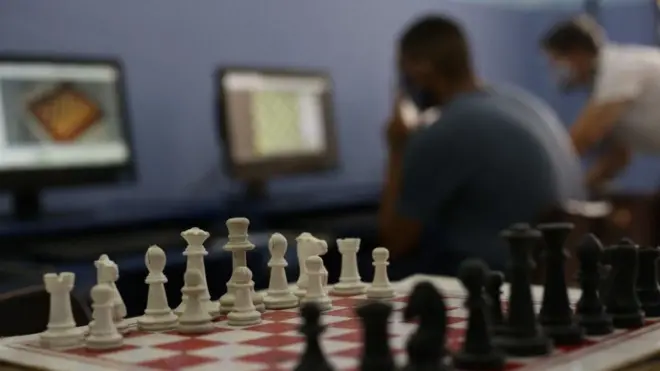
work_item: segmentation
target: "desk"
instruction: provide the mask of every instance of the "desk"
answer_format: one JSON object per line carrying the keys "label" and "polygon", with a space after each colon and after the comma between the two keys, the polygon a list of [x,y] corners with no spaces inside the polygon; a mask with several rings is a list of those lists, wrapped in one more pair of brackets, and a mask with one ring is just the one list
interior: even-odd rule
{"label": "desk", "polygon": [[[20,364],[30,370],[69,371],[107,371],[121,369],[144,370],[135,364],[154,365],[164,357],[168,360],[169,369],[189,370],[220,369],[231,360],[234,371],[248,370],[247,364],[263,363],[263,358],[252,357],[257,353],[277,362],[283,362],[282,369],[290,369],[298,355],[300,338],[296,338],[294,332],[298,322],[297,309],[266,312],[263,324],[238,329],[230,326],[222,319],[216,323],[216,332],[195,337],[194,345],[182,346],[191,339],[174,333],[162,334],[148,334],[137,332],[125,338],[128,347],[108,352],[87,353],[81,350],[65,353],[36,348],[32,343],[38,339],[38,335],[0,340],[0,359],[11,366]],[[510,364],[518,363],[518,371],[538,370],[551,371],[584,370],[593,371],[631,370],[630,365],[656,354],[660,338],[660,322],[635,331],[619,331],[607,339],[591,340],[596,342],[580,349],[558,350],[553,356],[531,359],[509,359]],[[361,298],[334,298],[333,302],[334,308],[323,315],[329,329],[322,339],[326,352],[339,371],[351,369],[358,361],[359,348],[358,323],[348,306],[357,304]],[[435,284],[443,291],[448,308],[451,329],[447,343],[449,349],[454,350],[459,346],[464,332],[466,315],[460,305],[464,299],[464,293],[457,281],[449,278],[424,276],[414,276],[395,284],[396,290],[401,293],[407,293],[418,282],[429,281]],[[391,339],[390,344],[394,350],[402,349],[407,338],[417,325],[401,322],[398,311],[406,305],[402,297],[391,302],[397,312],[390,326]],[[539,301],[542,291],[541,287],[533,287],[533,296]],[[569,291],[570,299],[576,300],[580,292],[574,289]],[[196,359],[199,363],[194,367],[190,366],[190,359]],[[278,338],[277,343],[267,342],[268,337]],[[189,367],[172,367],[186,363]],[[403,353],[396,352],[398,360]],[[133,327],[136,319],[130,320]],[[218,359],[226,359],[223,364]],[[508,290],[505,286],[505,296]]]}

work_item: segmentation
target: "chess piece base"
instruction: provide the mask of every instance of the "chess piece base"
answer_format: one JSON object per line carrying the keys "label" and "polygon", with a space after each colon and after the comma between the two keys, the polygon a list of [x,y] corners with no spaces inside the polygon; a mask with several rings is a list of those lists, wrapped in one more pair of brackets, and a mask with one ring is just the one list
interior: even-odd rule
{"label": "chess piece base", "polygon": [[525,357],[532,356],[538,356],[550,354],[553,348],[552,341],[543,334],[538,334],[533,337],[525,337],[513,334],[511,330],[507,330],[508,334],[504,336],[495,338],[494,343],[496,347],[503,350],[507,354],[513,356]]}
{"label": "chess piece base", "polygon": [[120,334],[126,334],[132,331],[132,329],[129,323],[125,320],[121,320],[115,323],[117,330]]}
{"label": "chess piece base", "polygon": [[256,324],[261,323],[262,319],[261,317],[261,313],[255,309],[254,311],[246,312],[230,312],[227,317],[229,325],[234,326],[247,326]]}
{"label": "chess piece base", "polygon": [[178,317],[174,313],[171,312],[157,315],[155,314],[146,314],[139,318],[137,323],[138,325],[138,329],[146,331],[166,331],[176,329],[178,324]]}
{"label": "chess piece base", "polygon": [[64,331],[58,331],[48,330],[40,334],[40,342],[42,346],[52,349],[66,349],[75,348],[83,345],[85,333],[81,328],[72,328]]}
{"label": "chess piece base", "polygon": [[395,290],[391,287],[378,287],[370,286],[366,291],[367,298],[372,299],[390,299],[395,297]]}
{"label": "chess piece base", "polygon": [[646,317],[652,318],[656,318],[660,317],[660,302],[656,302],[654,303],[642,304],[642,308]]}
{"label": "chess piece base", "polygon": [[260,313],[264,313],[266,309],[266,307],[264,303],[262,302],[263,303],[254,304],[256,310]]}
{"label": "chess piece base", "polygon": [[367,285],[359,281],[354,282],[340,282],[334,285],[330,291],[330,295],[343,296],[348,296],[359,295],[364,294],[367,290]]}
{"label": "chess piece base", "polygon": [[612,323],[614,328],[623,329],[630,329],[639,328],[644,325],[644,317],[643,312],[639,311],[633,313],[627,314],[611,314],[612,318]]}
{"label": "chess piece base", "polygon": [[289,292],[284,294],[267,294],[264,298],[264,302],[265,308],[270,309],[288,309],[297,307],[299,303],[298,297]]}
{"label": "chess piece base", "polygon": [[116,333],[110,337],[100,337],[92,335],[88,336],[85,342],[86,348],[94,350],[102,350],[115,349],[121,347],[123,344],[123,337],[120,333]]}
{"label": "chess piece base", "polygon": [[567,325],[545,325],[544,328],[546,335],[550,337],[553,341],[555,345],[561,346],[568,345],[575,345],[579,344],[583,341],[584,337],[584,332],[582,328],[578,325],[574,323],[571,323]]}
{"label": "chess piece base", "polygon": [[179,322],[176,330],[181,333],[186,334],[192,334],[207,333],[212,331],[214,327],[213,323],[209,321],[199,321],[201,322],[183,323]]}
{"label": "chess piece base", "polygon": [[235,295],[233,294],[227,293],[222,296],[218,302],[219,310],[220,314],[226,314],[232,311],[234,306],[235,299]]}
{"label": "chess piece base", "polygon": [[603,312],[596,315],[578,315],[577,320],[579,324],[584,330],[586,335],[593,336],[597,336],[611,334],[614,330],[611,317]]}
{"label": "chess piece base", "polygon": [[473,370],[490,370],[495,371],[504,370],[505,364],[505,356],[501,353],[494,351],[487,354],[472,354],[460,351],[453,358],[453,366],[458,369]]}
{"label": "chess piece base", "polygon": [[329,310],[332,309],[332,301],[329,297],[325,296],[321,297],[315,298],[309,298],[305,297],[300,300],[300,304],[311,303],[311,302],[315,303],[319,306],[320,310],[324,312]]}
{"label": "chess piece base", "polygon": [[307,291],[306,288],[297,287],[294,291],[294,295],[302,299],[306,294]]}

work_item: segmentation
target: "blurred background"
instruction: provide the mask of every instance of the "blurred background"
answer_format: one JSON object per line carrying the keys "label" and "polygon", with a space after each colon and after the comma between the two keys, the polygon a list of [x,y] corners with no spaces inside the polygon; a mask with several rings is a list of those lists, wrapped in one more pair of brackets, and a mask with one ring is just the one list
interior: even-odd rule
{"label": "blurred background", "polygon": [[[437,0],[235,1],[116,0],[111,2],[23,0],[0,0],[0,55],[6,55],[7,67],[53,59],[67,68],[94,66],[111,70],[118,103],[90,103],[85,88],[68,84],[40,102],[50,118],[61,105],[77,104],[80,121],[62,118],[61,131],[71,133],[64,122],[114,127],[105,131],[106,141],[121,140],[115,163],[102,168],[87,162],[84,169],[39,166],[38,170],[8,167],[0,172],[0,208],[5,216],[0,221],[0,279],[9,289],[39,283],[44,270],[69,270],[78,273],[77,288],[86,293],[95,276],[92,262],[102,253],[111,254],[122,270],[122,282],[144,281],[144,250],[155,243],[171,251],[169,271],[172,304],[178,303],[185,260],[180,256],[185,244],[178,233],[195,225],[213,233],[208,241],[210,272],[209,284],[214,295],[221,294],[232,266],[223,251],[226,217],[249,216],[255,252],[249,259],[255,273],[256,284],[263,287],[267,280],[265,242],[274,230],[293,236],[307,230],[329,240],[346,235],[373,236],[386,151],[382,133],[395,91],[395,42],[401,29],[414,18],[429,12],[446,12],[462,20],[468,29],[479,73],[488,82],[519,85],[551,103],[565,123],[572,122],[585,98],[579,94],[563,97],[555,87],[537,41],[553,23],[589,8],[595,11],[613,41],[649,44],[657,43],[657,12],[655,0],[600,1],[441,1]],[[270,77],[295,80],[302,73],[326,86],[318,95],[328,141],[327,151],[303,165],[274,164],[272,175],[267,162],[247,170],[229,164],[228,133],[232,106],[221,81],[225,67],[263,70]],[[660,159],[638,158],[617,181],[613,190],[617,236],[624,234],[643,244],[657,244],[655,194],[660,181]],[[59,156],[63,145],[55,134],[43,137],[40,161]],[[138,284],[129,303],[133,314],[144,308],[146,285]],[[108,115],[122,114],[122,135],[116,135],[116,117],[96,125],[98,107]],[[331,247],[326,263],[332,277],[339,274]],[[80,140],[78,151],[98,142]],[[266,175],[254,181],[255,172]]]}

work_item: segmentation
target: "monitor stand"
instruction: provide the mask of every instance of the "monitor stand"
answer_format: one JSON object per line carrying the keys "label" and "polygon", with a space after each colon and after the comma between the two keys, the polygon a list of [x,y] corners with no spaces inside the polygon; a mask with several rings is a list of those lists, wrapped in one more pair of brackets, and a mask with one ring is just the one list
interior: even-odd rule
{"label": "monitor stand", "polygon": [[38,219],[41,215],[42,208],[41,207],[40,191],[33,189],[26,190],[14,191],[11,197],[13,218],[19,220],[33,220]]}

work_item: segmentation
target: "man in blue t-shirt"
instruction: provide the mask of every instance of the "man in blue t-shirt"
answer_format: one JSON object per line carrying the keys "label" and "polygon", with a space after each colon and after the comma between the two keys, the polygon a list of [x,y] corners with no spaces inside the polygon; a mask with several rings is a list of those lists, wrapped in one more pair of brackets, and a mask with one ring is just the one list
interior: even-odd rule
{"label": "man in blue t-shirt", "polygon": [[388,166],[379,219],[382,243],[389,248],[392,256],[392,275],[396,278],[414,273],[453,274],[461,261],[467,258],[481,258],[494,269],[503,269],[508,259],[507,243],[499,236],[502,229],[519,222],[533,223],[542,214],[569,199],[582,198],[580,167],[566,134],[555,115],[543,102],[520,90],[485,88],[479,84],[472,68],[468,44],[460,25],[446,17],[432,16],[418,21],[405,32],[399,43],[400,68],[407,96],[422,110],[434,105],[441,108],[441,116],[434,124],[413,130],[403,123],[397,101],[388,126]]}

